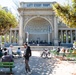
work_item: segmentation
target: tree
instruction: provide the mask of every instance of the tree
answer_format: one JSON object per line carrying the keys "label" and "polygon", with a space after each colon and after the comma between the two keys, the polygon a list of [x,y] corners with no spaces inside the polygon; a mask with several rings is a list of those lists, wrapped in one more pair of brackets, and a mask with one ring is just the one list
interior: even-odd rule
{"label": "tree", "polygon": [[11,26],[12,28],[17,26],[17,24],[18,24],[16,19],[14,15],[9,12],[7,12],[1,8],[0,9],[0,35],[4,35],[9,29],[10,31]]}
{"label": "tree", "polygon": [[74,28],[76,28],[76,0],[72,0],[72,5],[66,4],[68,5],[61,5],[57,3],[56,2],[53,6],[53,8],[56,14],[61,20],[61,21],[69,27]]}

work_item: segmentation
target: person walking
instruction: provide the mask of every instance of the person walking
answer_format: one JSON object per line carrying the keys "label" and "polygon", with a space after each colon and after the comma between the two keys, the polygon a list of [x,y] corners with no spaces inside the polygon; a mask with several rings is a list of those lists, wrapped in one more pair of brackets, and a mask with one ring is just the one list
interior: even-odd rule
{"label": "person walking", "polygon": [[26,44],[28,43],[24,44],[24,53],[25,63],[25,67],[26,73],[31,74],[31,72],[28,62],[29,62],[29,58],[31,55],[31,50],[30,46],[29,46]]}

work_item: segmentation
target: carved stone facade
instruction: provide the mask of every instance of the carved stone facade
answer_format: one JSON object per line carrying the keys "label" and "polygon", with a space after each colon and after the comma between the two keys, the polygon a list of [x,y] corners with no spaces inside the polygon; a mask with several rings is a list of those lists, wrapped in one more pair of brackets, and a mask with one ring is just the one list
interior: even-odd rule
{"label": "carved stone facade", "polygon": [[[26,3],[22,3],[20,4],[24,6],[22,6],[18,9],[21,15],[19,16],[21,17],[20,21],[20,25],[19,28],[20,26],[19,37],[20,35],[19,40],[19,44],[22,45],[24,41],[25,42],[28,42],[35,41],[33,42],[38,41],[38,42],[43,41],[43,42],[46,41],[49,45],[50,42],[54,42],[54,45],[58,45],[58,39],[57,35],[58,37],[58,32],[57,27],[58,29],[57,24],[57,20],[56,22],[57,18],[55,16],[53,11],[51,5],[50,6],[49,3],[50,2],[46,3],[39,3],[41,2],[37,3],[34,3],[34,5],[37,4],[45,4],[47,6],[45,7],[41,8],[43,7],[35,7],[37,8],[33,7],[26,7],[28,6],[24,7],[26,4],[30,4],[29,5],[32,3],[28,3],[24,2]],[[48,6],[49,5],[49,6],[50,7],[46,7]]]}
{"label": "carved stone facade", "polygon": [[[18,32],[20,32],[19,37],[20,35],[19,39],[19,44],[22,45],[24,41],[25,42],[38,41],[38,42],[42,41],[46,41],[48,44],[52,42],[53,45],[58,45],[60,41],[61,44],[65,43],[73,43],[74,40],[76,40],[75,37],[76,39],[76,29],[72,28],[65,27],[67,26],[61,23],[59,26],[59,22],[58,19],[55,15],[54,11],[52,9],[52,4],[55,2],[38,2],[32,3],[34,2],[30,3],[32,2],[23,2],[22,1],[21,6],[18,10],[22,16],[20,17],[24,19],[23,20],[19,19],[21,20],[20,23],[20,29],[22,28],[22,32],[21,30]],[[73,30],[75,34],[73,36]],[[20,37],[21,37],[23,38],[20,39]],[[68,33],[69,31],[69,35]],[[69,41],[70,39],[70,42]]]}
{"label": "carved stone facade", "polygon": [[[60,23],[59,19],[56,17],[54,12],[52,8],[52,4],[55,2],[21,2],[20,5],[21,5],[18,9],[18,10],[20,14],[20,16],[19,27],[14,29],[10,30],[10,36],[13,35],[11,33],[12,31],[16,31],[14,32],[13,32],[16,38],[14,38],[14,42],[16,42],[20,45],[21,45],[25,42],[31,43],[32,41],[32,45],[34,43],[40,44],[38,43],[42,42],[40,43],[45,42],[48,44],[52,43],[52,45],[59,45],[59,41],[61,45],[62,44],[71,44],[75,41],[73,40],[76,40],[76,30],[75,28],[71,28],[65,27],[67,26],[62,23]],[[12,41],[11,36],[10,38],[10,43],[12,42],[11,39]]]}

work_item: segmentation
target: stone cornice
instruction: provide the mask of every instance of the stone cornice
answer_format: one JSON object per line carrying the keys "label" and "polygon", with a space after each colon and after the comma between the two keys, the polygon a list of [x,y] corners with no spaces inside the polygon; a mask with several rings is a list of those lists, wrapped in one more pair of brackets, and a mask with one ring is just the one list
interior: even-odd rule
{"label": "stone cornice", "polygon": [[76,28],[57,28],[60,30],[76,30]]}
{"label": "stone cornice", "polygon": [[23,3],[53,3],[51,4],[56,3],[58,3],[56,1],[50,2],[51,1],[46,2],[48,1],[44,2],[20,2],[20,4]]}
{"label": "stone cornice", "polygon": [[51,8],[18,8],[19,13],[21,11],[25,11],[30,10],[28,11],[35,10],[33,11],[37,10],[35,11],[40,10],[46,10],[44,11],[48,10],[53,11],[53,9]]}
{"label": "stone cornice", "polygon": [[51,15],[55,16],[55,13],[51,11],[46,10],[48,11],[43,10],[45,11],[40,10],[38,11],[39,10],[35,11],[31,10],[32,11],[24,11],[22,12],[21,10],[20,15],[28,16],[26,15],[30,16],[33,15],[33,16],[37,15],[35,16],[40,15],[40,16],[43,15],[50,15],[51,17]]}

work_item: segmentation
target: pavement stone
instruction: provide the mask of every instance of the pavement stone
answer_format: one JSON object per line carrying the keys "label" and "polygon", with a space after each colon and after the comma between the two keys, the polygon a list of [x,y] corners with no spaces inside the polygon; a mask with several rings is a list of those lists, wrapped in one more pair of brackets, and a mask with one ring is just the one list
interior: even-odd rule
{"label": "pavement stone", "polygon": [[[56,66],[54,65],[56,62],[56,60],[52,58],[50,59],[46,58],[46,59],[41,58],[40,55],[40,53],[39,55],[37,51],[37,56],[35,52],[34,52],[32,57],[30,57],[30,62],[29,60],[30,67],[32,71],[32,74],[30,75],[48,75],[52,74],[53,68]],[[25,71],[25,67],[24,58],[14,58],[15,64],[15,68],[13,68],[13,73],[15,73],[11,75],[14,75],[26,75]],[[7,74],[8,71],[9,73],[9,69],[5,68],[0,68],[0,72],[3,72],[5,73],[3,74],[0,73],[0,75],[9,75],[11,74]]]}
{"label": "pavement stone", "polygon": [[[45,58],[45,59],[41,57],[40,56],[41,53],[38,51],[32,51],[32,57],[30,57],[30,62],[29,60],[30,67],[32,71],[32,74],[30,75],[75,75],[76,73],[75,69],[76,71],[76,63],[74,63],[66,61],[60,61],[59,59],[52,57],[50,58],[52,59]],[[15,74],[11,74],[7,73],[9,72],[9,69],[5,68],[0,68],[0,75],[26,75],[25,68],[24,58],[16,58],[18,57],[14,58],[15,68],[13,68],[13,73]],[[1,62],[1,58],[0,60]]]}

